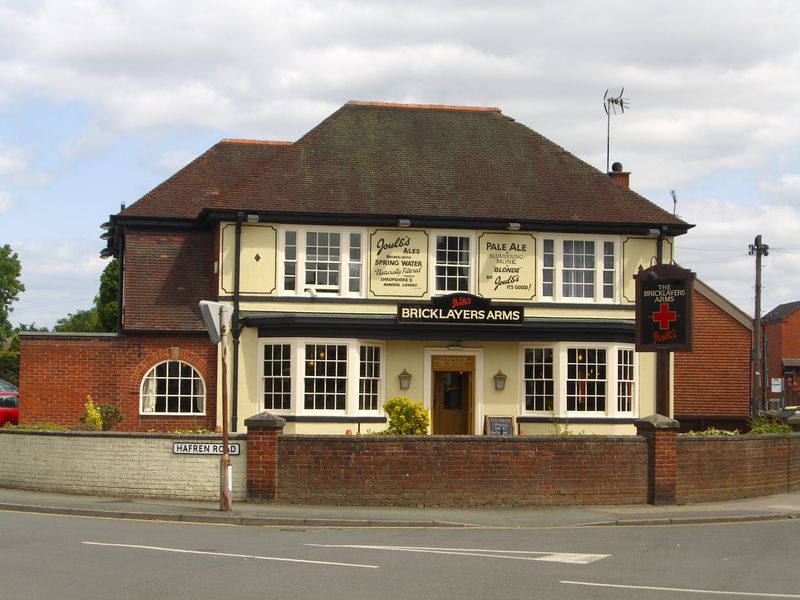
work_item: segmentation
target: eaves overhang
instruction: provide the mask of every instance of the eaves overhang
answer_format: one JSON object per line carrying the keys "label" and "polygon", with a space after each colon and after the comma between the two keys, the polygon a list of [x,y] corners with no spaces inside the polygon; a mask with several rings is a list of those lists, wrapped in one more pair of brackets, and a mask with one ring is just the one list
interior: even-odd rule
{"label": "eaves overhang", "polygon": [[213,209],[205,209],[198,219],[213,222],[234,221],[238,218],[252,222],[315,225],[344,225],[370,227],[407,227],[421,229],[446,229],[509,230],[512,223],[520,226],[513,231],[532,231],[549,232],[634,235],[655,238],[659,236],[672,237],[684,234],[695,225],[685,223],[673,224],[643,222],[542,221],[535,221],[520,219],[490,219],[441,217],[421,215],[395,214],[384,215],[370,214],[357,214],[260,211],[228,211]]}
{"label": "eaves overhang", "polygon": [[626,319],[598,319],[526,318],[521,325],[509,325],[403,324],[398,323],[395,315],[268,312],[264,311],[240,311],[240,322],[243,327],[256,327],[260,337],[307,337],[356,338],[390,340],[494,341],[554,341],[609,342],[634,343],[635,321]]}

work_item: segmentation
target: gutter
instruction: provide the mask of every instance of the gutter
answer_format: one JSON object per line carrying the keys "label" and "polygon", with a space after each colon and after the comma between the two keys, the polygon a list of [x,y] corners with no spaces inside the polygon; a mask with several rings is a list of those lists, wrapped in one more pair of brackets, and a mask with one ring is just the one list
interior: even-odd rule
{"label": "gutter", "polygon": [[241,326],[239,319],[240,295],[240,265],[241,233],[242,221],[244,217],[244,213],[238,212],[236,216],[235,239],[234,268],[234,284],[232,325],[233,341],[231,412],[231,431],[236,433],[238,418],[238,393],[239,387],[238,383],[239,367],[239,353]]}

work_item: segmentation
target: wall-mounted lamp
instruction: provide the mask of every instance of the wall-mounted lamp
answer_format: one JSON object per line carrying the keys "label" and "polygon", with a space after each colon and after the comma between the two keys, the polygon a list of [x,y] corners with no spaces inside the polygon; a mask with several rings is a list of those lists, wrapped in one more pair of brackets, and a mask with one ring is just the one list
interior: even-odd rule
{"label": "wall-mounted lamp", "polygon": [[399,382],[399,386],[401,390],[408,390],[410,386],[411,378],[412,380],[412,375],[404,368],[402,372],[398,376]]}
{"label": "wall-mounted lamp", "polygon": [[512,231],[519,231],[521,228],[521,224],[517,222],[509,222],[507,226],[507,230]]}
{"label": "wall-mounted lamp", "polygon": [[406,228],[411,226],[411,219],[402,218],[398,220],[398,227]]}
{"label": "wall-mounted lamp", "polygon": [[505,388],[507,377],[502,371],[503,370],[499,370],[493,377],[496,391],[503,391]]}
{"label": "wall-mounted lamp", "polygon": [[258,222],[259,222],[259,216],[256,214],[247,214],[246,217],[247,222],[253,223]]}

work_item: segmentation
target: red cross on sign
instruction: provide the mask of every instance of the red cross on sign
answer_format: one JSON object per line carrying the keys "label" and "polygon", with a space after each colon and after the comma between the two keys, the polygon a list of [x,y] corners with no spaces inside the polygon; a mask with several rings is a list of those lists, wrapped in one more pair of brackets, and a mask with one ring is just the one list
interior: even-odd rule
{"label": "red cross on sign", "polygon": [[669,304],[665,303],[660,303],[660,309],[656,312],[652,313],[652,321],[659,323],[659,328],[663,330],[668,328],[671,322],[677,319],[677,314],[675,311],[669,310]]}

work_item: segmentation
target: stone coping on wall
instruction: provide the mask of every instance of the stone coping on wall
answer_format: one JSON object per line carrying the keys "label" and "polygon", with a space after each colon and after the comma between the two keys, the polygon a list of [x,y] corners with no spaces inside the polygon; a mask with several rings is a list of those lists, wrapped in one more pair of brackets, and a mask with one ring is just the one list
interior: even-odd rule
{"label": "stone coping on wall", "polygon": [[641,436],[633,435],[604,435],[600,434],[550,435],[414,435],[350,435],[314,434],[283,434],[280,439],[289,440],[363,441],[372,442],[396,442],[400,441],[415,442],[456,442],[502,443],[537,442],[545,441],[586,442],[604,441],[641,443],[645,440]]}

